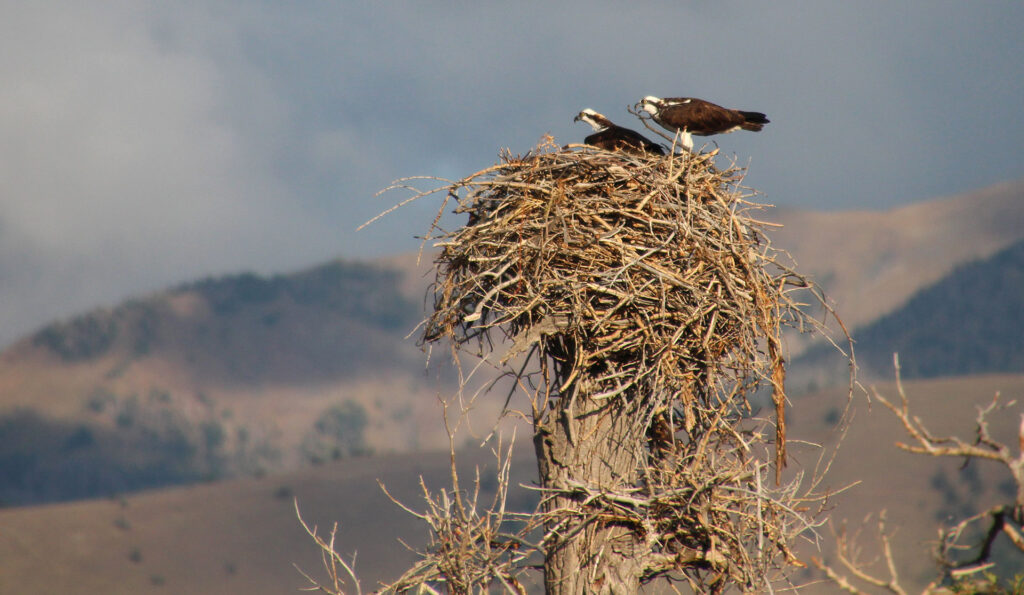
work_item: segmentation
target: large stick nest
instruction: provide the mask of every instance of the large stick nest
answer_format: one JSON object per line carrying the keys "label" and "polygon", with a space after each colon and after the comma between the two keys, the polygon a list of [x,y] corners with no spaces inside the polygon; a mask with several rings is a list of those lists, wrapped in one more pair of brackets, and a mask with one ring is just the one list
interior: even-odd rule
{"label": "large stick nest", "polygon": [[[448,186],[449,197],[458,200],[457,212],[469,213],[469,223],[440,237],[434,310],[425,327],[424,340],[446,339],[463,348],[475,340],[485,353],[492,350],[493,330],[514,343],[504,360],[538,346],[557,366],[555,390],[584,390],[594,398],[655,398],[664,405],[680,405],[687,431],[707,423],[715,408],[711,396],[733,398],[761,379],[771,381],[781,414],[783,365],[779,340],[780,323],[799,314],[786,289],[806,285],[802,278],[776,262],[776,255],[762,232],[763,225],[748,214],[757,205],[747,202],[739,186],[742,169],[715,167],[714,153],[645,157],[581,147],[560,149],[549,145],[521,158],[503,154],[501,163]],[[785,428],[779,419],[781,447]]]}
{"label": "large stick nest", "polygon": [[[497,165],[415,195],[397,206],[442,190],[447,194],[428,236],[438,248],[432,310],[423,327],[423,343],[448,342],[456,352],[471,352],[511,375],[531,399],[534,430],[541,433],[560,423],[573,428],[573,403],[600,404],[601,414],[631,412],[629,440],[615,444],[620,451],[648,450],[637,460],[642,468],[619,483],[574,476],[566,485],[542,485],[542,507],[516,536],[493,537],[508,519],[503,506],[484,529],[448,528],[447,520],[461,518],[442,507],[433,515],[446,522],[431,523],[439,544],[458,543],[483,548],[473,558],[489,571],[452,570],[444,546],[424,554],[426,560],[402,579],[402,586],[444,579],[450,585],[512,580],[523,570],[528,549],[546,554],[589,525],[629,527],[646,546],[644,582],[662,576],[685,576],[697,591],[727,582],[750,589],[766,584],[769,568],[798,564],[788,544],[813,524],[802,510],[822,497],[797,493],[802,474],[780,490],[761,485],[770,460],[761,432],[738,423],[738,415],[753,387],[762,382],[771,387],[776,416],[776,483],[785,452],[785,402],[781,328],[785,324],[820,326],[802,314],[791,292],[810,289],[814,301],[824,298],[779,259],[754,214],[761,205],[748,201],[740,167],[715,165],[716,154],[633,155],[576,145],[560,148],[549,141],[523,157],[505,153]],[[452,203],[469,221],[449,232],[439,226]],[[546,532],[539,544],[529,532],[541,522]],[[511,557],[503,547],[514,542],[523,549]]]}

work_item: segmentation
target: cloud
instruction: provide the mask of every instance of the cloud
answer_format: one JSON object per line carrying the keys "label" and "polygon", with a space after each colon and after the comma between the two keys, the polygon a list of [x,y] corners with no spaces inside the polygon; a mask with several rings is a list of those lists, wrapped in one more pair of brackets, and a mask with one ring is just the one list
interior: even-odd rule
{"label": "cloud", "polygon": [[[227,115],[240,98],[239,90],[219,63],[195,46],[174,46],[157,40],[150,14],[130,3],[104,5],[105,11],[70,2],[56,10],[49,2],[5,10],[5,30],[0,41],[0,66],[6,91],[0,101],[0,126],[5,142],[0,145],[0,220],[5,278],[0,297],[5,305],[3,339],[41,322],[40,317],[65,313],[70,303],[80,307],[201,274],[245,268],[268,270],[319,258],[330,248],[329,228],[295,206],[293,191],[268,167],[269,154]],[[271,91],[249,84],[250,103],[272,104]],[[325,238],[306,250],[293,237]]]}
{"label": "cloud", "polygon": [[571,121],[580,108],[592,106],[626,126],[640,126],[624,109],[645,94],[701,96],[730,106],[767,112],[773,123],[761,134],[739,133],[717,139],[724,152],[751,166],[747,182],[765,192],[768,202],[814,208],[875,208],[969,189],[1021,175],[1023,124],[1018,114],[1024,83],[1018,75],[1024,9],[1012,3],[982,11],[963,3],[920,0],[898,4],[819,3],[812,11],[802,3],[647,3],[480,4],[457,8],[399,2],[354,3],[164,3],[124,0],[112,3],[23,3],[7,8],[0,29],[0,136],[0,343],[56,316],[200,276],[244,269],[283,271],[341,255],[355,257],[413,249],[439,204],[427,198],[356,234],[355,227],[405,196],[373,196],[395,178],[412,175],[461,176],[492,163],[503,146],[522,154],[549,132],[561,143],[579,141],[588,131]]}

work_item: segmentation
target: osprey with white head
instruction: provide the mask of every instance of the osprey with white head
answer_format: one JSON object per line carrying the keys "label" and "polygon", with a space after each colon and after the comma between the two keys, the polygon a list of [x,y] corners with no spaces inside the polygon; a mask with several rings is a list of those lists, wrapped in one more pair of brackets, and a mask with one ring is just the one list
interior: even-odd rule
{"label": "osprey with white head", "polygon": [[621,151],[636,154],[652,153],[659,155],[665,154],[662,147],[633,130],[616,125],[603,115],[591,109],[587,108],[578,113],[574,120],[586,122],[594,129],[595,133],[587,136],[583,143],[611,151]]}
{"label": "osprey with white head", "polygon": [[693,147],[692,135],[705,136],[728,133],[738,130],[760,131],[769,121],[764,113],[725,108],[713,103],[698,98],[661,98],[653,96],[646,96],[636,105],[651,115],[652,119],[664,128],[682,135],[682,143],[690,151]]}

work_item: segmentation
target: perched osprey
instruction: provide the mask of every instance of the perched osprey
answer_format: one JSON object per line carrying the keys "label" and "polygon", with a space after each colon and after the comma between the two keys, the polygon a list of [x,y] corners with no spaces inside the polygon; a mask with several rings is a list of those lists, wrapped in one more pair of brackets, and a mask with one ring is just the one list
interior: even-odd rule
{"label": "perched osprey", "polygon": [[706,136],[731,132],[741,129],[759,132],[769,121],[763,113],[725,108],[710,102],[695,98],[660,98],[652,96],[646,96],[636,105],[650,113],[655,122],[672,132],[681,131],[683,144],[688,150],[692,150],[693,144],[692,135]]}
{"label": "perched osprey", "polygon": [[652,153],[659,155],[665,154],[662,147],[633,130],[616,125],[601,114],[588,108],[582,111],[575,117],[573,121],[583,121],[591,125],[595,132],[584,139],[584,143],[603,149],[611,151],[620,151],[637,154]]}

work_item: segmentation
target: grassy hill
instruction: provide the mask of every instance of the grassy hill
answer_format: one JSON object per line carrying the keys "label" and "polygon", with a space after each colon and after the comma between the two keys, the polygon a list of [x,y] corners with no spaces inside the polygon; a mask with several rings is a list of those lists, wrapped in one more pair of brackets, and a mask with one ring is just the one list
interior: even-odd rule
{"label": "grassy hill", "polygon": [[248,274],[203,280],[47,326],[0,354],[0,502],[11,504],[101,496],[149,487],[272,471],[368,452],[405,452],[445,445],[435,394],[450,394],[448,374],[441,369],[424,370],[424,355],[405,336],[414,328],[422,310],[408,295],[403,272],[379,265],[338,261],[297,273],[266,278]]}
{"label": "grassy hill", "polygon": [[851,211],[829,212],[801,211],[781,208],[770,210],[764,218],[784,225],[769,233],[774,246],[791,252],[801,269],[823,286],[849,329],[863,326],[903,305],[915,293],[947,276],[960,264],[988,257],[1024,238],[1024,179],[996,185],[970,193],[917,203],[885,211]]}
{"label": "grassy hill", "polygon": [[[339,523],[338,551],[357,555],[356,567],[367,591],[379,580],[394,580],[416,557],[396,541],[400,538],[418,548],[427,539],[421,524],[384,498],[375,480],[379,479],[403,502],[421,510],[418,477],[423,474],[431,490],[446,486],[448,455],[422,452],[414,456],[364,457],[259,479],[245,479],[141,493],[121,498],[0,510],[0,592],[32,593],[75,592],[102,593],[236,593],[250,595],[291,592],[305,584],[291,564],[316,574],[320,567],[317,551],[296,522],[291,501],[297,497],[305,518],[327,531],[335,520]],[[847,522],[866,554],[877,549],[871,515],[887,509],[903,584],[913,592],[930,578],[933,567],[928,548],[938,522],[950,523],[1006,495],[1006,479],[992,466],[974,463],[964,469],[960,460],[942,461],[901,452],[893,442],[906,440],[888,412],[859,394],[853,402],[854,421],[833,462],[827,485],[838,488],[860,480],[859,484],[833,498],[832,517],[837,529]],[[956,432],[969,440],[977,404],[987,404],[998,390],[1007,400],[1024,395],[1024,376],[986,376],[910,382],[906,386],[912,408],[938,436]],[[790,412],[790,437],[833,447],[841,436],[835,425],[847,403],[845,391],[825,391],[796,400]],[[536,469],[528,443],[524,443],[512,466],[514,485],[535,481]],[[818,462],[819,450],[793,443],[789,472],[811,471]],[[463,480],[477,464],[486,479],[494,461],[486,451],[462,452]],[[1017,415],[1003,415],[993,420],[992,432],[1000,439],[1016,441]],[[807,542],[798,554],[806,563],[812,555],[829,557],[829,530],[821,527],[823,552]],[[519,489],[512,499],[514,509],[530,509],[534,495]],[[836,588],[821,586],[801,592],[836,593]],[[891,383],[878,386],[883,395],[894,396]],[[494,486],[485,479],[484,502]],[[816,577],[807,572],[800,580],[811,581]]]}
{"label": "grassy hill", "polygon": [[202,280],[147,298],[130,301],[110,310],[92,312],[45,327],[28,339],[32,345],[58,357],[64,363],[95,361],[111,355],[121,357],[122,367],[110,370],[110,376],[124,375],[129,367],[150,356],[185,359],[192,377],[201,381],[245,386],[269,383],[307,383],[366,373],[395,365],[397,357],[409,354],[394,354],[393,337],[406,335],[420,318],[420,309],[398,290],[399,272],[367,264],[336,261],[294,274],[269,277],[245,274]]}

